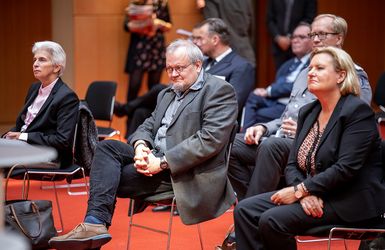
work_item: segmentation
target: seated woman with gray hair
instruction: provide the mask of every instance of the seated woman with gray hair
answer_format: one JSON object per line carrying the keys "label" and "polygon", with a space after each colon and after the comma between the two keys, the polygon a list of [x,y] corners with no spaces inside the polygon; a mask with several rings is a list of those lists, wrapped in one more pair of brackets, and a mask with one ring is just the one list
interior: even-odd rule
{"label": "seated woman with gray hair", "polygon": [[32,84],[27,93],[24,105],[16,120],[16,125],[1,137],[13,140],[23,140],[30,144],[49,146],[55,148],[58,153],[58,162],[60,162],[60,167],[66,167],[72,163],[72,147],[75,128],[77,122],[79,105],[79,100],[76,94],[60,78],[64,71],[66,63],[66,55],[62,47],[57,43],[50,41],[41,41],[34,44],[32,49],[33,57],[33,64],[32,66],[34,77],[39,81]]}

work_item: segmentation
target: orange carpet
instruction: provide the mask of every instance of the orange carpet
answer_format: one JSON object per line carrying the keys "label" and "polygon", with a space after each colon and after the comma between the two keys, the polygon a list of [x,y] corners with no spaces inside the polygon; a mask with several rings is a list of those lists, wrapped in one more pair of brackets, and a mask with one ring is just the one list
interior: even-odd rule
{"label": "orange carpet", "polygon": [[[59,189],[59,196],[64,222],[64,232],[67,232],[74,228],[83,218],[86,210],[87,202],[87,198],[85,195],[77,196],[68,196],[66,189]],[[128,205],[128,199],[118,199],[115,213],[110,231],[113,239],[101,249],[106,250],[115,250],[126,249],[127,239],[128,215],[127,217]],[[232,212],[228,212],[218,218],[201,224],[201,229],[203,236],[204,249],[214,250],[212,249],[221,242],[229,226],[233,223]],[[171,249],[176,250],[184,249],[189,250],[200,249],[198,235],[196,226],[186,226],[182,224],[179,217],[175,217],[174,219],[171,243]],[[130,249],[150,250],[166,249],[166,236],[137,228],[134,227]],[[135,216],[134,219],[138,222],[148,223],[148,225],[158,225],[162,228],[167,228],[168,216],[167,212],[155,213],[151,212],[151,207],[142,213]],[[39,181],[31,181],[30,199],[46,199],[54,201],[54,194],[53,190],[41,190]],[[20,197],[21,189],[21,181],[15,180],[10,180],[8,195],[9,199],[16,199]],[[300,244],[298,249],[303,250],[307,250],[326,249],[326,243],[308,243],[306,244]],[[60,227],[56,204],[53,202],[55,225]],[[357,249],[359,241],[348,241],[348,249]],[[344,249],[342,242],[333,242],[332,249],[339,250]],[[49,185],[51,182],[44,182],[43,185]],[[72,191],[81,191],[85,189],[75,189]]]}

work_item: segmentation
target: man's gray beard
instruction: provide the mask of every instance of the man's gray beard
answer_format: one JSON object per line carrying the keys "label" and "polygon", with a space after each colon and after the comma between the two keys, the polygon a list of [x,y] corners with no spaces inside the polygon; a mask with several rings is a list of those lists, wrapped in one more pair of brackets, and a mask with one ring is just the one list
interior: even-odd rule
{"label": "man's gray beard", "polygon": [[185,85],[177,84],[173,84],[173,86],[174,90],[180,92],[184,92],[186,90],[186,86]]}

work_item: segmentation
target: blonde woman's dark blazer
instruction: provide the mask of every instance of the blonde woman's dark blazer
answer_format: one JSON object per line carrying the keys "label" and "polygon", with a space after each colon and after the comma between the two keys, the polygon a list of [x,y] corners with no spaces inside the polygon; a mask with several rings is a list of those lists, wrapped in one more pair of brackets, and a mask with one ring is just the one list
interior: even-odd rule
{"label": "blonde woman's dark blazer", "polygon": [[285,173],[288,185],[294,185],[303,181],[310,193],[320,197],[332,206],[338,215],[346,222],[353,222],[372,218],[382,214],[385,209],[385,197],[384,168],[381,162],[381,142],[372,109],[358,97],[350,95],[340,98],[324,131],[316,155],[316,175],[308,177],[299,170],[296,159],[300,145],[317,119],[321,109],[320,104],[318,100],[303,107],[300,111],[296,138]]}

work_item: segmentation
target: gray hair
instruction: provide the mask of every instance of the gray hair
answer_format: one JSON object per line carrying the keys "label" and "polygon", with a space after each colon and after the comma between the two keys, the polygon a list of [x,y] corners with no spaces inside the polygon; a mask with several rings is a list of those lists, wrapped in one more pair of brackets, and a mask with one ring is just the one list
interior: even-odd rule
{"label": "gray hair", "polygon": [[324,18],[328,18],[332,19],[332,26],[333,32],[340,34],[342,37],[342,41],[341,45],[343,45],[343,43],[347,34],[348,30],[348,25],[345,19],[339,16],[332,14],[320,14],[314,18],[313,22],[320,19]]}
{"label": "gray hair", "polygon": [[34,43],[34,44],[32,48],[32,53],[35,54],[38,50],[42,50],[47,51],[51,56],[52,64],[60,66],[59,76],[61,76],[64,72],[66,64],[66,55],[62,47],[58,43],[51,41],[41,41]]}
{"label": "gray hair", "polygon": [[176,50],[180,49],[180,48],[185,50],[185,52],[189,59],[191,63],[194,63],[198,61],[203,61],[204,57],[201,50],[195,45],[192,41],[183,39],[178,39],[170,43],[166,50],[166,54],[174,53]]}

